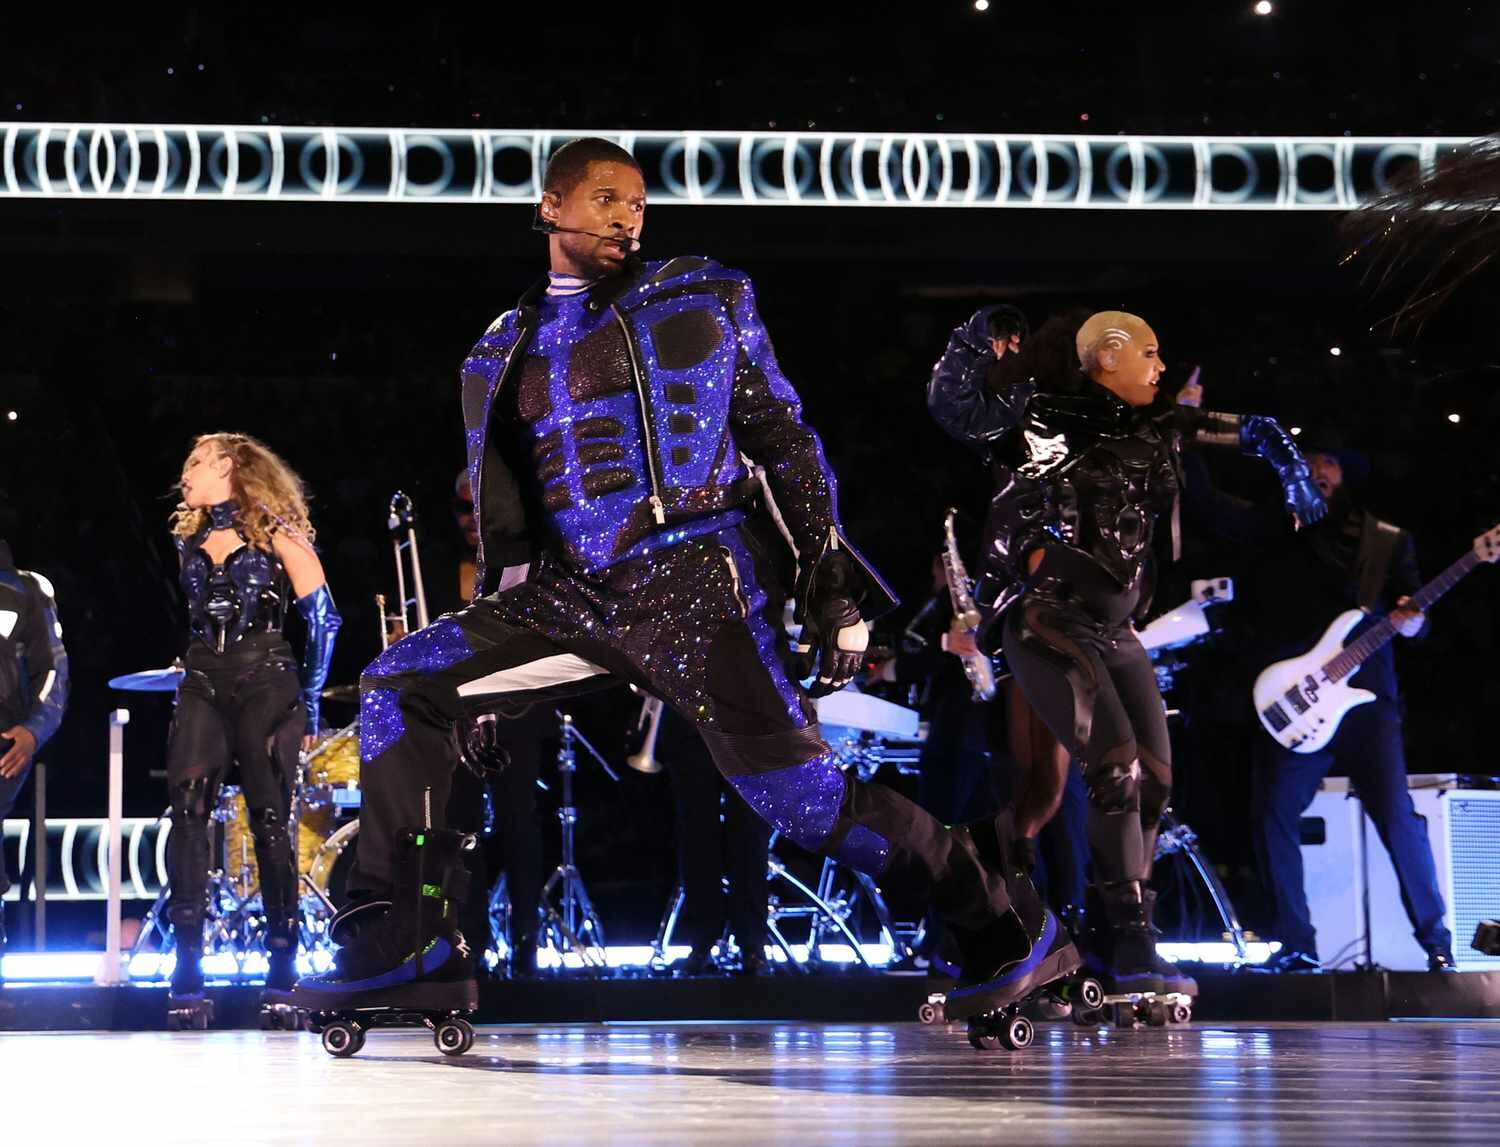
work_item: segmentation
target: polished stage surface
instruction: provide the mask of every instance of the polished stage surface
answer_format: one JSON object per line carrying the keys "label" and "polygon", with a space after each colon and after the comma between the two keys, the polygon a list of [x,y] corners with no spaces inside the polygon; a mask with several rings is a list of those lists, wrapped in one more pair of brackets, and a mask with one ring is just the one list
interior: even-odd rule
{"label": "polished stage surface", "polygon": [[482,1028],[471,1053],[452,1060],[439,1055],[425,1031],[375,1030],[356,1059],[333,1060],[312,1035],[252,1032],[0,1034],[1,1125],[7,1142],[41,1142],[22,1131],[50,1132],[71,1142],[402,1144],[577,1142],[602,1143],[913,1143],[1043,1142],[1188,1144],[1496,1142],[1500,1126],[1500,1022],[1209,1024],[1127,1031],[1043,1024],[1027,1052],[975,1052],[960,1029],[916,1025],[688,1024]]}

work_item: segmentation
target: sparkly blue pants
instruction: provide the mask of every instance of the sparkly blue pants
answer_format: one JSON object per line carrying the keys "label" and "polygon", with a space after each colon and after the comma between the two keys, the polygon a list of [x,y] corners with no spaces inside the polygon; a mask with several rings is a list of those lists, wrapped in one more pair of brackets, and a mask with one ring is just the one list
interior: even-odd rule
{"label": "sparkly blue pants", "polygon": [[782,622],[788,571],[776,567],[781,545],[756,518],[588,576],[545,556],[532,565],[528,581],[444,617],[393,645],[367,666],[361,681],[362,808],[359,856],[350,891],[380,895],[393,886],[394,841],[400,828],[442,824],[453,764],[449,727],[467,700],[547,701],[624,681],[658,695],[696,727],[722,773],[754,810],[793,843],[871,873],[921,882],[951,919],[979,925],[1010,905],[1002,879],[987,877],[947,827],[893,790],[846,775],[818,733],[814,708],[788,672]]}

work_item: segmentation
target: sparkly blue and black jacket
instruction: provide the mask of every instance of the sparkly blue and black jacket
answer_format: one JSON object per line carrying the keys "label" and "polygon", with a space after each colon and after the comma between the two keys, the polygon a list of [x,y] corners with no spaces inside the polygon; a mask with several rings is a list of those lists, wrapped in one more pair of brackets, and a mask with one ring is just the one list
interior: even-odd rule
{"label": "sparkly blue and black jacket", "polygon": [[684,257],[662,262],[632,262],[626,271],[574,296],[549,297],[543,280],[489,328],[463,364],[461,380],[468,462],[480,533],[476,595],[495,592],[505,570],[523,566],[545,550],[586,575],[734,524],[762,505],[762,482],[802,571],[811,570],[832,549],[845,550],[863,578],[861,609],[873,617],[895,603],[881,579],[846,542],[837,516],[835,482],[815,432],[802,421],[799,399],[778,365],[747,276],[703,257]]}

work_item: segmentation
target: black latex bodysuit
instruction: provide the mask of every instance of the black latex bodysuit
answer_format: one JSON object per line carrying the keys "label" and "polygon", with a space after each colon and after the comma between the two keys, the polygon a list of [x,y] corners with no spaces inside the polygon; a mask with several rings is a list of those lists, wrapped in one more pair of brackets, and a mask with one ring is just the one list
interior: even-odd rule
{"label": "black latex bodysuit", "polygon": [[245,542],[216,564],[202,546],[211,532],[236,526],[233,502],[212,507],[210,521],[191,539],[179,540],[180,582],[187,599],[190,637],[184,660],[188,672],[179,690],[168,746],[168,778],[173,820],[170,855],[171,914],[180,937],[200,935],[210,857],[208,821],[233,765],[245,798],[266,913],[268,946],[295,943],[296,879],[287,821],[305,715],[296,662],[281,628],[291,591],[286,572],[274,554]]}

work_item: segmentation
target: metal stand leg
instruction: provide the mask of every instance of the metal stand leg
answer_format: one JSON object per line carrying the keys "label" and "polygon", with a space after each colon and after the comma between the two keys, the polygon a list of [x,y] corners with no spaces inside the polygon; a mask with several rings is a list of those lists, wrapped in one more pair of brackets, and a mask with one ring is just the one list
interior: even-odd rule
{"label": "metal stand leg", "polygon": [[790,872],[781,860],[773,854],[768,861],[768,878],[771,882],[782,880],[808,900],[806,904],[786,906],[774,898],[769,912],[768,929],[776,943],[791,957],[790,950],[778,926],[783,919],[808,919],[810,927],[809,948],[809,963],[817,959],[817,949],[823,935],[829,928],[843,936],[853,951],[856,959],[868,968],[872,966],[844,918],[844,914],[820,894],[826,881],[828,860],[820,874],[820,890],[816,891]]}
{"label": "metal stand leg", "polygon": [[[575,742],[581,742],[603,764],[603,760],[577,730],[570,715],[560,713],[560,738],[557,765],[561,789],[561,806],[558,811],[562,846],[561,862],[546,881],[542,893],[540,910],[543,935],[550,936],[559,953],[575,951],[587,966],[597,971],[607,967],[604,932],[576,864],[575,831],[578,817],[573,802],[573,778],[577,770]],[[615,774],[605,765],[606,771],[616,780]]]}
{"label": "metal stand leg", "polygon": [[685,889],[680,881],[675,886],[660,922],[658,930],[652,943],[652,961],[654,965],[663,966],[670,962],[667,953],[676,925],[685,902]]}
{"label": "metal stand leg", "polygon": [[1162,817],[1153,859],[1158,860],[1166,856],[1181,853],[1192,867],[1209,896],[1222,923],[1222,933],[1234,946],[1239,959],[1244,960],[1247,955],[1245,934],[1226,890],[1199,847],[1198,836],[1186,823],[1179,823],[1168,809]]}

